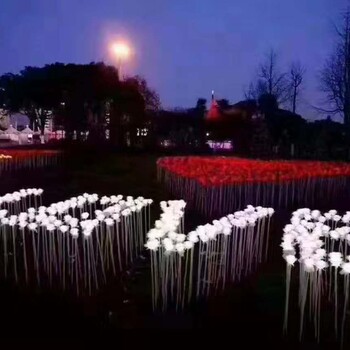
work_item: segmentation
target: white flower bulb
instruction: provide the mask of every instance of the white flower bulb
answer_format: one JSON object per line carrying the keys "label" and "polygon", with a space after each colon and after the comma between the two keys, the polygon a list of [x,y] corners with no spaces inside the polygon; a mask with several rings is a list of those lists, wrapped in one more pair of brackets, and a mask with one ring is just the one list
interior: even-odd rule
{"label": "white flower bulb", "polygon": [[159,229],[162,228],[163,224],[161,220],[157,220],[155,223],[155,228]]}
{"label": "white flower bulb", "polygon": [[223,233],[225,236],[229,236],[231,234],[232,230],[230,227],[224,227],[223,232]]}
{"label": "white flower bulb", "polygon": [[312,258],[308,258],[303,261],[305,270],[308,272],[312,272],[314,271],[314,267],[315,263],[313,259]]}
{"label": "white flower bulb", "polygon": [[204,233],[200,233],[202,234],[199,234],[199,238],[203,243],[207,243],[209,240],[208,236]]}
{"label": "white flower bulb", "polygon": [[177,243],[175,246],[175,250],[180,254],[182,254],[184,252],[185,248],[184,244],[182,243]]}
{"label": "white flower bulb", "polygon": [[102,222],[103,221],[105,220],[105,215],[103,214],[98,214],[100,215],[96,215],[98,216],[96,217],[98,221]]}
{"label": "white flower bulb", "polygon": [[50,223],[54,223],[57,219],[58,218],[54,215],[51,215],[47,218]]}
{"label": "white flower bulb", "polygon": [[29,223],[28,225],[28,229],[31,231],[36,231],[38,226],[37,223]]}
{"label": "white flower bulb", "polygon": [[342,270],[341,271],[342,274],[350,274],[350,262],[346,262],[348,263],[343,263],[341,266]]}
{"label": "white flower bulb", "polygon": [[87,212],[83,212],[81,215],[82,220],[85,220],[89,218],[89,213]]}
{"label": "white flower bulb", "polygon": [[319,270],[323,270],[328,267],[328,263],[326,261],[322,260],[317,260],[315,263],[316,268]]}
{"label": "white flower bulb", "polygon": [[4,218],[4,216],[5,218],[8,212],[8,210],[4,209],[2,210],[0,210],[0,219]]}
{"label": "white flower bulb", "polygon": [[114,224],[114,220],[111,218],[106,218],[104,221],[107,226],[113,226]]}
{"label": "white flower bulb", "polygon": [[82,231],[84,237],[86,237],[86,238],[91,236],[92,230],[87,228]]}
{"label": "white flower bulb", "polygon": [[293,255],[287,255],[285,258],[286,261],[288,265],[294,266],[294,264],[297,260],[295,256]]}
{"label": "white flower bulb", "polygon": [[27,228],[28,222],[26,221],[20,221],[18,224],[19,228],[23,230],[23,228],[24,230],[26,226]]}
{"label": "white flower bulb", "polygon": [[69,225],[73,228],[77,227],[79,222],[80,221],[76,218],[72,218],[69,223]]}
{"label": "white flower bulb", "polygon": [[174,244],[170,243],[165,245],[164,244],[164,248],[167,253],[169,253],[175,250],[175,248]]}
{"label": "white flower bulb", "polygon": [[194,243],[190,241],[185,241],[184,244],[185,249],[189,250],[193,248],[194,247]]}
{"label": "white flower bulb", "polygon": [[79,235],[79,230],[76,228],[72,228],[70,231],[71,236],[75,238],[77,238]]}
{"label": "white flower bulb", "polygon": [[339,240],[340,236],[338,232],[334,230],[333,230],[329,232],[331,238],[335,240]]}
{"label": "white flower bulb", "polygon": [[342,255],[340,252],[332,252],[328,254],[331,265],[332,266],[336,268],[340,267],[340,266],[342,263],[343,262]]}
{"label": "white flower bulb", "polygon": [[62,224],[62,220],[55,220],[53,223],[56,228],[60,227]]}
{"label": "white flower bulb", "polygon": [[69,224],[70,220],[71,222],[72,216],[70,215],[65,215],[63,219],[64,219],[64,222]]}
{"label": "white flower bulb", "polygon": [[177,233],[175,232],[169,232],[168,235],[169,238],[175,241],[177,238]]}
{"label": "white flower bulb", "polygon": [[176,242],[181,243],[185,241],[186,237],[186,235],[184,234],[178,234],[176,238]]}
{"label": "white flower bulb", "polygon": [[1,220],[1,224],[4,225],[8,225],[9,223],[9,219],[5,217],[6,218],[2,218]]}
{"label": "white flower bulb", "polygon": [[59,227],[59,231],[63,233],[64,233],[68,232],[69,228],[69,226],[67,225],[63,225]]}
{"label": "white flower bulb", "polygon": [[51,223],[50,223],[46,226],[46,230],[50,232],[55,230],[57,228]]}
{"label": "white flower bulb", "polygon": [[216,232],[215,230],[211,228],[211,229],[208,230],[206,234],[206,236],[207,236],[209,240],[215,240],[216,238]]}
{"label": "white flower bulb", "polygon": [[146,244],[145,245],[145,246],[147,249],[155,251],[159,248],[160,244],[159,240],[155,239],[151,239],[153,240],[148,240]]}
{"label": "white flower bulb", "polygon": [[153,240],[157,238],[157,231],[156,229],[152,229],[147,233],[147,237],[149,240]]}
{"label": "white flower bulb", "polygon": [[193,243],[197,243],[199,240],[198,236],[196,232],[191,232],[193,233],[189,233],[188,238],[189,241]]}
{"label": "white flower bulb", "polygon": [[112,215],[112,219],[116,221],[116,222],[120,222],[120,215],[117,213],[115,213]]}

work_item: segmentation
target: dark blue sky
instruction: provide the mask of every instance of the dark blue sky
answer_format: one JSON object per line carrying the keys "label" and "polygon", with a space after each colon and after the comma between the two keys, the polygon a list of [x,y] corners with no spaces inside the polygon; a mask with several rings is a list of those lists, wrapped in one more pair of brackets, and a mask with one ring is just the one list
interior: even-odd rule
{"label": "dark blue sky", "polygon": [[109,39],[121,37],[126,38],[133,45],[135,53],[125,69],[126,74],[139,74],[145,77],[151,86],[157,90],[165,107],[193,106],[199,96],[209,98],[213,88],[218,98],[227,98],[231,101],[242,99],[244,88],[253,77],[257,66],[269,48],[274,47],[279,55],[281,68],[293,60],[300,60],[306,68],[307,74],[301,110],[308,118],[318,117],[309,105],[320,102],[321,97],[318,91],[317,75],[333,44],[332,21],[336,21],[348,0],[156,0],[0,0],[0,72],[17,72],[26,65],[40,65],[57,61],[86,63],[103,59],[112,64],[107,48]]}

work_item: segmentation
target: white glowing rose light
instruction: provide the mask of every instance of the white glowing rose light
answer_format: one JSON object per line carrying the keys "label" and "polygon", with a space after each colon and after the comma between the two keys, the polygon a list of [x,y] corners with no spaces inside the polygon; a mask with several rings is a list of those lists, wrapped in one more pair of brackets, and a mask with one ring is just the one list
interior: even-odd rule
{"label": "white glowing rose light", "polygon": [[287,255],[285,258],[286,261],[288,265],[294,266],[294,264],[297,260],[295,256],[293,255]]}

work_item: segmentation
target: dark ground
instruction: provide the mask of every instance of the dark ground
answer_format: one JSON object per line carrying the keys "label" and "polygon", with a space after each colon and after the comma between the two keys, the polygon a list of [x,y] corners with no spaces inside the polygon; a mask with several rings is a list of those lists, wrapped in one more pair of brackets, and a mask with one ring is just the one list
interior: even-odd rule
{"label": "dark ground", "polygon": [[[312,332],[307,332],[301,345],[298,341],[297,332],[298,324],[297,291],[292,291],[290,328],[287,337],[282,336],[283,313],[284,309],[285,267],[279,247],[283,226],[288,222],[291,210],[278,210],[274,219],[274,227],[272,231],[268,261],[258,267],[257,273],[247,278],[240,284],[227,289],[223,295],[213,298],[207,302],[195,305],[184,313],[169,312],[165,314],[153,314],[151,309],[150,290],[150,270],[146,259],[140,259],[129,273],[102,289],[96,296],[79,300],[59,292],[36,290],[0,282],[0,334],[1,338],[17,339],[28,336],[37,338],[48,337],[62,338],[68,336],[86,339],[97,336],[110,338],[117,346],[123,345],[133,349],[140,345],[164,346],[175,345],[186,346],[189,337],[196,341],[191,346],[207,344],[219,346],[222,341],[227,339],[230,348],[250,348],[254,346],[273,349],[328,349],[340,346],[333,343],[333,321],[326,318],[322,320],[323,325],[322,347],[318,346],[313,339]],[[28,187],[40,187],[44,189],[44,200],[46,205],[85,192],[95,192],[101,195],[121,194],[136,196],[140,195],[154,200],[153,220],[158,216],[158,202],[171,198],[156,181],[156,157],[141,155],[113,155],[105,153],[102,157],[89,153],[84,155],[72,155],[69,162],[60,169],[42,169],[34,172],[23,171],[10,175],[3,175],[0,185],[0,194]],[[189,209],[186,213],[186,222],[189,229],[207,220]],[[339,203],[339,209],[345,209],[348,203]],[[320,203],[319,209],[327,208],[327,203]],[[160,332],[160,330],[172,330],[171,334]]]}

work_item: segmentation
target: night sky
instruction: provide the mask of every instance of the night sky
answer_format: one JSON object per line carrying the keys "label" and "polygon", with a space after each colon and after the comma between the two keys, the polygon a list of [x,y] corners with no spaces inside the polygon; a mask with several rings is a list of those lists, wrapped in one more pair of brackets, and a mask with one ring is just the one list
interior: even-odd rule
{"label": "night sky", "polygon": [[63,62],[86,63],[103,60],[113,63],[108,50],[108,44],[112,39],[125,38],[134,48],[133,58],[125,67],[125,74],[138,74],[145,77],[149,83],[159,94],[164,107],[188,107],[194,105],[198,97],[210,98],[211,89],[215,90],[217,98],[227,98],[233,103],[243,98],[243,91],[253,77],[257,66],[269,48],[274,47],[279,55],[281,68],[293,60],[300,60],[307,70],[306,83],[300,110],[308,120],[318,116],[310,106],[321,103],[322,97],[317,91],[318,85],[317,75],[332,47],[335,36],[332,27],[332,21],[336,21],[348,0],[155,0],[0,0],[0,73],[17,72],[28,64],[38,66],[58,61]]}

